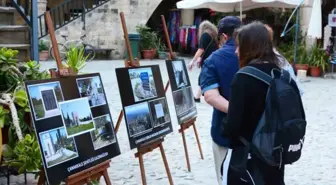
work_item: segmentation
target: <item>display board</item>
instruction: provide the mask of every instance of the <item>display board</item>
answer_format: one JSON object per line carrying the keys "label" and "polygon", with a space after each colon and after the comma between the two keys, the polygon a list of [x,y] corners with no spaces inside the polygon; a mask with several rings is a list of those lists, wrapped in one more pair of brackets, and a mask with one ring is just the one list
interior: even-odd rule
{"label": "display board", "polygon": [[117,68],[116,72],[124,113],[131,149],[159,138],[173,131],[171,121],[169,110],[161,77],[160,69],[158,65],[152,65],[154,66],[149,66],[125,68]]}
{"label": "display board", "polygon": [[52,185],[58,184],[69,176],[108,160],[120,154],[120,151],[117,138],[114,132],[114,127],[106,97],[103,84],[99,73],[91,74],[72,76],[35,81],[29,81],[25,82],[34,125],[42,156],[44,168],[48,182]]}
{"label": "display board", "polygon": [[167,68],[173,96],[176,112],[179,124],[181,124],[196,117],[197,115],[197,110],[196,105],[194,99],[193,93],[186,66],[184,60],[180,59],[175,59],[177,60],[166,60],[166,64]]}

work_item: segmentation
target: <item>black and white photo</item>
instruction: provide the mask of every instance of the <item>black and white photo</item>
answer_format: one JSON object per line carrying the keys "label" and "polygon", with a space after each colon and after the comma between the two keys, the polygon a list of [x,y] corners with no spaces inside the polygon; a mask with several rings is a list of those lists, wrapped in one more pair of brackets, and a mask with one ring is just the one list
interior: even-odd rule
{"label": "black and white photo", "polygon": [[174,73],[176,84],[177,88],[180,88],[188,86],[187,74],[186,74],[187,72],[184,67],[184,62],[180,60],[175,60],[177,61],[172,61],[172,66]]}
{"label": "black and white photo", "polygon": [[109,114],[107,114],[102,116],[94,118],[95,130],[91,132],[91,136],[93,145],[95,150],[99,149],[106,146],[116,142],[116,136],[115,138],[114,128],[112,122],[112,120]]}
{"label": "black and white photo", "polygon": [[178,116],[184,113],[190,109],[194,107],[195,107],[195,103],[193,97],[193,93],[191,87],[187,87],[189,88],[184,88],[180,90],[173,92],[173,97],[175,104],[175,108]]}
{"label": "black and white photo", "polygon": [[147,101],[139,104],[132,105],[125,107],[125,115],[130,137],[137,136],[145,133],[150,131],[153,127],[151,121],[151,116]]}
{"label": "black and white photo", "polygon": [[83,134],[94,130],[95,128],[90,107],[88,102],[88,98],[80,98],[76,99],[62,102],[59,104],[61,111],[64,127],[65,125],[67,136],[71,137]]}
{"label": "black and white photo", "polygon": [[129,69],[129,76],[131,81],[133,94],[134,96],[134,101],[136,102],[140,101],[157,97],[157,93],[156,89],[153,75],[152,70],[151,68],[136,68],[134,69]]}
{"label": "black and white photo", "polygon": [[148,102],[150,109],[152,117],[153,123],[153,127],[156,127],[169,122],[171,121],[170,117],[169,110],[165,96],[164,98],[157,99]]}
{"label": "black and white photo", "polygon": [[92,107],[94,107],[106,104],[106,99],[104,93],[103,86],[99,76],[93,76],[95,77],[80,78],[76,80],[77,82],[77,86],[81,97],[87,97],[90,105]]}
{"label": "black and white photo", "polygon": [[32,105],[33,110],[32,114],[33,114],[36,120],[39,120],[56,116],[60,115],[60,113],[58,103],[63,101],[63,96],[61,86],[59,82],[50,82],[48,83],[44,83],[31,85],[27,86],[27,90],[29,94]]}
{"label": "black and white photo", "polygon": [[47,131],[39,133],[40,137],[40,141],[42,146],[42,153],[45,159],[46,164],[48,168],[55,166],[75,158],[78,157],[77,147],[75,142],[73,138],[67,138],[66,132],[64,127],[61,127]]}

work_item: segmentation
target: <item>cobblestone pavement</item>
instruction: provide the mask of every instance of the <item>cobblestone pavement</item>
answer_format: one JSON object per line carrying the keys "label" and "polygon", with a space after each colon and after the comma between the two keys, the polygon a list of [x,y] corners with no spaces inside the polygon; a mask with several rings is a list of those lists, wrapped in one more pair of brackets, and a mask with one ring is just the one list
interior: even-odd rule
{"label": "cobblestone pavement", "polygon": [[[308,124],[306,139],[302,156],[300,161],[291,166],[286,166],[286,179],[287,185],[335,185],[336,163],[335,157],[336,151],[336,113],[336,80],[317,78],[309,78],[310,82],[303,83],[302,85],[305,91],[303,98],[307,116]],[[178,126],[170,88],[167,97],[170,111],[174,128],[174,132],[165,138],[164,147],[173,179],[175,185],[196,185],[200,184],[209,185],[216,185],[210,134],[210,124],[212,109],[202,99],[202,103],[197,104],[198,112],[197,126],[204,155],[204,160],[200,159],[193,130],[188,130],[186,134],[192,172],[187,171],[182,141],[181,135],[178,132]],[[113,185],[134,185],[141,184],[141,179],[138,159],[134,158],[135,150],[130,151],[126,129],[124,120],[117,135],[122,154],[112,160],[109,170],[109,175],[112,181]],[[115,123],[121,107],[121,104],[115,72],[115,68],[119,67],[123,67],[123,61],[95,61],[87,64],[84,73],[99,72],[102,76],[110,109]],[[144,156],[145,166],[147,181],[149,185],[169,185],[159,150],[155,151]],[[141,61],[141,65],[148,65],[159,64],[161,70],[163,82],[166,83],[168,79],[165,62],[161,60],[154,60],[152,61]],[[199,69],[189,73],[194,88],[197,82],[197,77]],[[23,184],[23,176],[18,177],[13,177],[11,183],[17,185]],[[52,62],[41,62],[43,68],[50,68],[56,65]],[[32,175],[28,177],[29,184],[37,184]],[[0,185],[7,183],[3,177],[0,181]]]}

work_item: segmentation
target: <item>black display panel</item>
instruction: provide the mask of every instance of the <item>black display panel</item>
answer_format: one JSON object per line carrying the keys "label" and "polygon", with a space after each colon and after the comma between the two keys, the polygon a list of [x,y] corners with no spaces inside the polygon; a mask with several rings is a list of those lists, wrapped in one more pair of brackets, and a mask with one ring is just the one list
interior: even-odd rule
{"label": "black display panel", "polygon": [[176,112],[179,124],[182,124],[196,117],[197,115],[197,110],[190,81],[189,76],[187,70],[187,68],[183,59],[177,59],[175,60],[166,60],[166,64],[168,72],[169,79],[171,86]]}
{"label": "black display panel", "polygon": [[141,145],[147,143],[173,132],[170,115],[162,80],[160,70],[158,65],[154,65],[152,66],[147,66],[127,68],[117,68],[116,72],[124,113],[125,120],[129,137],[130,147],[132,149]]}
{"label": "black display panel", "polygon": [[50,185],[58,184],[69,176],[89,168],[114,157],[120,154],[117,137],[114,131],[114,126],[107,101],[103,84],[99,72],[93,74],[89,74],[34,81],[26,81],[25,84],[28,96],[34,125],[40,148],[47,179]]}

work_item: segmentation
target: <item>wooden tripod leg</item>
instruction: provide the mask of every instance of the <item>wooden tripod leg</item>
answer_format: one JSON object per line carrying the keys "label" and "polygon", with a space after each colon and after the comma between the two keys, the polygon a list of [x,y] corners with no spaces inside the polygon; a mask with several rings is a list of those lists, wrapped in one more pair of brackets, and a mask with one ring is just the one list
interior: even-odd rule
{"label": "wooden tripod leg", "polygon": [[37,185],[41,185],[45,184],[45,179],[46,181],[45,176],[45,172],[43,168],[42,168],[39,173],[39,177]]}
{"label": "wooden tripod leg", "polygon": [[108,175],[107,169],[105,169],[103,173],[104,179],[106,183],[106,185],[112,185],[112,184]]}
{"label": "wooden tripod leg", "polygon": [[194,130],[196,139],[200,153],[202,161],[204,159],[201,146],[198,135],[197,129],[194,121],[193,126]]}
{"label": "wooden tripod leg", "polygon": [[142,179],[142,183],[143,185],[147,185],[145,171],[143,160],[143,156],[142,153],[139,153],[139,158],[140,170]]}
{"label": "wooden tripod leg", "polygon": [[164,149],[162,143],[160,143],[159,148],[160,146],[160,150],[163,160],[164,164],[168,178],[169,182],[170,185],[173,185],[173,182],[169,167],[165,154]]}
{"label": "wooden tripod leg", "polygon": [[123,116],[123,110],[121,110],[116,124],[115,129],[114,128],[115,133],[117,133],[119,129]]}
{"label": "wooden tripod leg", "polygon": [[181,124],[181,131],[183,142],[185,154],[187,165],[188,170],[190,173],[191,169],[190,164],[188,151],[187,146],[185,135],[183,126]]}

